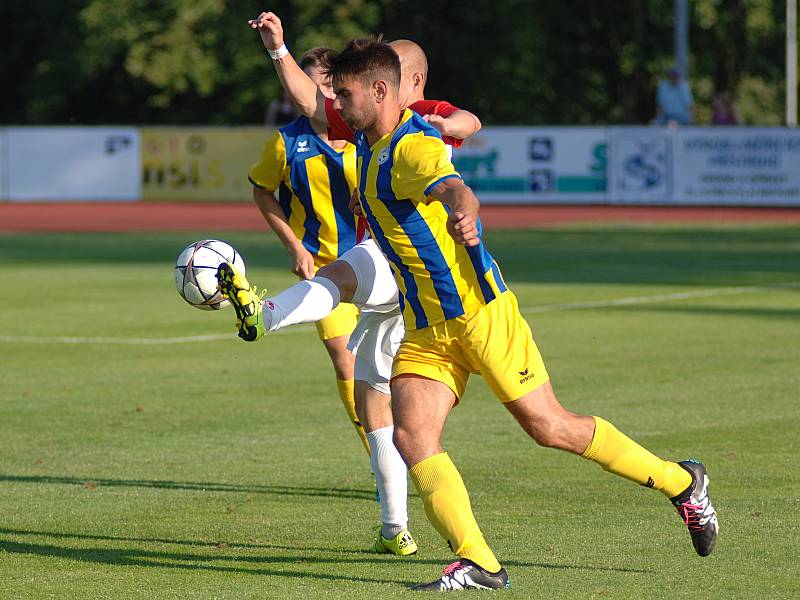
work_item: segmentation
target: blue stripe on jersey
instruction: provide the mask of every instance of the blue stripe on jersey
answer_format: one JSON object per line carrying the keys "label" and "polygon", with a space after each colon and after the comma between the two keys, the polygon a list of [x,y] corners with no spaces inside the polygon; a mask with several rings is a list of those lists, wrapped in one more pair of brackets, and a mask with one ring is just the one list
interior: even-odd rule
{"label": "blue stripe on jersey", "polygon": [[425,220],[412,202],[407,199],[397,200],[391,185],[395,146],[406,132],[420,131],[417,127],[410,127],[413,120],[409,119],[398,131],[390,145],[387,160],[378,168],[377,185],[378,196],[398,223],[421,259],[430,275],[434,289],[446,319],[462,315],[465,311],[449,265],[443,254],[439,245]]}
{"label": "blue stripe on jersey", "polygon": [[497,286],[501,293],[506,292],[507,288],[504,283],[497,264],[495,261],[492,261],[492,272]]}
{"label": "blue stripe on jersey", "polygon": [[[386,238],[384,233],[364,197],[363,189],[359,188],[361,203],[362,208],[369,223],[372,236],[386,257],[397,270],[404,281],[407,298],[400,290],[398,295],[401,311],[405,309],[406,300],[409,304],[415,317],[416,328],[422,328],[428,325],[427,317],[418,299],[418,290],[413,276],[408,268],[402,261]],[[356,132],[356,143],[360,150],[362,161],[360,177],[362,183],[366,181],[368,169],[372,153],[368,146],[366,138],[362,132]]]}
{"label": "blue stripe on jersey", "polygon": [[280,184],[278,192],[278,201],[287,219],[291,216],[291,205],[292,193],[288,186],[287,187],[283,181]]}
{"label": "blue stripe on jersey", "polygon": [[[341,255],[356,245],[356,233],[353,214],[349,209],[349,203],[350,189],[344,173],[344,167],[343,154],[327,155],[325,157],[328,174],[334,213],[337,227],[338,244],[337,249],[337,257]],[[348,201],[342,202],[343,198]]]}
{"label": "blue stripe on jersey", "polygon": [[314,211],[311,195],[308,185],[308,176],[305,161],[295,161],[290,172],[290,178],[295,195],[299,200],[305,210],[306,216],[304,222],[305,233],[302,242],[305,248],[314,255],[318,254],[320,249],[319,232],[321,224]]}

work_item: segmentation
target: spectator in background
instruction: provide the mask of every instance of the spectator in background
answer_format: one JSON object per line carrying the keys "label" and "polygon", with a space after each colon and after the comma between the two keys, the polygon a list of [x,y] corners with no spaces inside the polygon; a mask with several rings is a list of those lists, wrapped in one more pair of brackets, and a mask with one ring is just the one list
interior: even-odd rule
{"label": "spectator in background", "polygon": [[741,124],[741,120],[731,100],[730,93],[723,91],[715,94],[712,103],[712,125],[732,126]]}
{"label": "spectator in background", "polygon": [[280,127],[293,121],[300,116],[296,109],[287,96],[283,88],[281,86],[278,98],[272,100],[268,107],[266,117],[266,125],[271,126]]}
{"label": "spectator in background", "polygon": [[692,121],[692,110],[693,98],[687,82],[681,77],[679,72],[674,66],[667,71],[666,78],[661,80],[658,85],[656,95],[656,115],[651,123],[659,125],[689,125]]}

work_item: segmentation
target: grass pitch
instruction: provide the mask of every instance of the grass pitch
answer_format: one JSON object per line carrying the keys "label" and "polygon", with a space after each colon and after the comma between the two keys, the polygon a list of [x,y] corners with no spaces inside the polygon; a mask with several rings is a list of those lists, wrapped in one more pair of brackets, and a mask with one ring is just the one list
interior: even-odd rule
{"label": "grass pitch", "polygon": [[[425,519],[418,497],[410,496],[411,528],[422,550],[406,560],[368,554],[378,514],[368,462],[339,404],[332,370],[311,326],[302,326],[250,345],[235,339],[231,311],[201,312],[183,303],[173,290],[172,267],[178,251],[196,238],[222,237],[242,251],[252,280],[276,290],[293,282],[282,249],[267,235],[201,232],[160,234],[12,235],[0,237],[5,295],[0,324],[0,598],[389,598],[406,596],[407,585],[435,578],[452,556]],[[657,454],[674,459],[697,457],[707,464],[722,526],[715,555],[698,558],[677,516],[662,495],[621,480],[574,456],[534,446],[476,376],[448,424],[445,444],[465,478],[480,525],[510,575],[514,598],[792,598],[800,596],[796,566],[800,548],[797,443],[800,424],[800,227],[621,227],[601,226],[487,234],[487,241],[532,326],[562,403],[573,410],[604,416]]]}

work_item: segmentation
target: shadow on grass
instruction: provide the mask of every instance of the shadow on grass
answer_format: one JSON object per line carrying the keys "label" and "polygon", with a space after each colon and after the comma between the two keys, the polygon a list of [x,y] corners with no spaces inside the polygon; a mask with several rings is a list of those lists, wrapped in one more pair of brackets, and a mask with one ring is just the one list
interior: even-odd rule
{"label": "shadow on grass", "polygon": [[[371,583],[408,585],[409,582],[323,574],[258,568],[253,569],[206,564],[186,564],[225,561],[234,561],[240,564],[295,564],[299,563],[318,564],[382,564],[394,557],[378,557],[363,549],[352,550],[333,548],[326,549],[316,546],[312,550],[338,554],[336,558],[293,554],[284,556],[254,556],[225,553],[221,550],[234,550],[238,548],[287,551],[291,553],[305,553],[311,548],[265,544],[208,542],[199,540],[175,540],[160,538],[134,537],[76,533],[66,533],[0,528],[0,535],[120,542],[165,543],[208,549],[209,554],[159,552],[127,548],[74,548],[52,544],[28,543],[0,538],[0,551],[22,554],[30,554],[88,562],[126,566],[140,566],[210,570],[210,571],[293,577],[303,577]],[[651,571],[644,569],[505,560],[503,566],[549,569],[630,573],[643,574]],[[416,564],[427,564],[441,566],[441,560],[414,557],[409,560]],[[369,555],[353,557],[352,553]]]}
{"label": "shadow on grass", "polygon": [[251,485],[218,483],[212,482],[186,482],[166,480],[123,479],[83,478],[60,476],[33,476],[0,474],[0,482],[55,484],[76,485],[84,486],[88,483],[98,487],[135,487],[214,492],[236,492],[258,494],[270,494],[284,496],[325,497],[342,498],[375,502],[375,494],[374,490],[345,488]]}

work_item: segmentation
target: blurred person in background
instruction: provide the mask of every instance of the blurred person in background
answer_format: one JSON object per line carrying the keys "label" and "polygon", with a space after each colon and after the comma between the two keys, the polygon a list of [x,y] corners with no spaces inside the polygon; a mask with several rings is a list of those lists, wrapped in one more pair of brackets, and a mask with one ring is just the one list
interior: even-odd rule
{"label": "blurred person in background", "polygon": [[266,125],[276,127],[280,127],[293,121],[301,115],[289,99],[284,89],[280,87],[279,96],[271,101],[268,107],[266,115]]}
{"label": "blurred person in background", "polygon": [[729,92],[722,91],[715,94],[712,103],[712,116],[711,121],[712,125],[733,126],[741,124],[741,120],[732,101]]}
{"label": "blurred person in background", "polygon": [[689,125],[692,121],[692,112],[693,98],[688,83],[681,76],[677,68],[673,67],[666,72],[666,77],[659,82],[656,91],[656,113],[652,123],[658,125]]}

